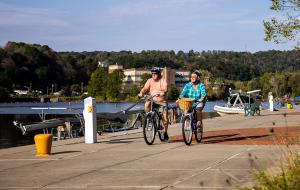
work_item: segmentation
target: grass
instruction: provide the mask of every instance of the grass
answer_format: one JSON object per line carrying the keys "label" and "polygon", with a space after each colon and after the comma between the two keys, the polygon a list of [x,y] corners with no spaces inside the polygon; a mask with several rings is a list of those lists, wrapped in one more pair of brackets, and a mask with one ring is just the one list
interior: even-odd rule
{"label": "grass", "polygon": [[293,151],[291,150],[295,148],[297,149],[300,147],[296,146],[291,147],[287,145],[287,148],[283,155],[283,160],[277,170],[272,170],[260,171],[256,173],[255,178],[256,179],[255,184],[253,187],[249,188],[248,187],[240,188],[242,190],[296,190],[300,189],[300,155],[298,151],[297,150]]}

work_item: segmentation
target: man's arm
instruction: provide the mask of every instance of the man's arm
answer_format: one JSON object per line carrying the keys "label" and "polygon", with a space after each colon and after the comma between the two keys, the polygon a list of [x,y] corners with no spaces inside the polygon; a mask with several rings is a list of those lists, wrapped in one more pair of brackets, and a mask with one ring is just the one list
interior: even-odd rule
{"label": "man's arm", "polygon": [[150,80],[152,79],[148,79],[144,86],[141,90],[139,94],[137,95],[140,97],[141,97],[147,92],[150,90]]}
{"label": "man's arm", "polygon": [[160,95],[162,96],[166,95],[168,87],[167,84],[167,83],[163,78],[163,82]]}

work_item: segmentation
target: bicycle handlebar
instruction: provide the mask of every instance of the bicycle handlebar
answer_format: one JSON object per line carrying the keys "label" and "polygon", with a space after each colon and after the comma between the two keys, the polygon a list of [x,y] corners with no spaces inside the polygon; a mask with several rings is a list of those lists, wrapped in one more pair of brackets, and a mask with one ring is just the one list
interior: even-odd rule
{"label": "bicycle handlebar", "polygon": [[140,98],[146,100],[150,99],[154,99],[152,98],[157,97],[161,95],[159,93],[152,95],[146,94],[142,97]]}

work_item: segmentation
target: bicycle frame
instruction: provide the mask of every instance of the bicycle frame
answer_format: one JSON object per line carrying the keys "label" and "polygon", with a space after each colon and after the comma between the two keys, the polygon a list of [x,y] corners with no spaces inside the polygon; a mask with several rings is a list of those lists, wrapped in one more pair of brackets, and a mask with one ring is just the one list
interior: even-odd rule
{"label": "bicycle frame", "polygon": [[195,117],[196,111],[196,107],[194,108],[190,111],[189,111],[186,113],[185,114],[183,110],[182,113],[183,111],[182,115],[180,123],[181,121],[181,123],[183,122],[183,118],[187,116],[189,117],[192,122],[191,125],[192,123],[192,131],[193,133],[196,129],[197,117]]}
{"label": "bicycle frame", "polygon": [[[143,128],[143,133],[145,141],[148,145],[154,144],[153,143],[157,132],[158,132],[158,135],[161,141],[164,141],[163,134],[164,127],[163,129],[161,125],[161,119],[162,121],[161,114],[157,111],[159,110],[154,109],[154,103],[153,98],[157,96],[159,96],[159,94],[157,94],[152,96],[150,95],[145,95],[144,98],[146,100],[150,100],[150,110],[147,114],[146,112],[146,117],[145,122]],[[147,133],[150,132],[150,139],[148,139],[148,137],[146,133]],[[153,127],[152,125],[153,123]],[[152,129],[153,128],[155,129]]]}
{"label": "bicycle frame", "polygon": [[191,111],[183,113],[181,119],[182,127],[182,131],[183,139],[186,145],[190,145],[192,141],[192,137],[194,133],[195,137],[195,138],[198,143],[200,143],[202,139],[203,133],[203,125],[198,127],[197,124],[196,107],[191,110]]}

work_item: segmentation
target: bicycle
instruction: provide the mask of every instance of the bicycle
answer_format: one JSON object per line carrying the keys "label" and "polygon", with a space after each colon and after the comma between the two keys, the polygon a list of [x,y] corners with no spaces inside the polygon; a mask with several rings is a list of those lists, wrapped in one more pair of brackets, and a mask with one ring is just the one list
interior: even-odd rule
{"label": "bicycle", "polygon": [[147,113],[146,114],[143,127],[143,136],[145,141],[148,145],[152,145],[155,139],[156,133],[158,133],[158,136],[159,138],[162,142],[165,141],[164,136],[165,129],[164,128],[162,125],[162,118],[157,108],[154,108],[154,105],[153,98],[160,95],[158,94],[152,96],[150,95],[144,95],[143,99],[148,100],[150,100],[151,105],[150,109],[151,108],[149,112]]}
{"label": "bicycle", "polygon": [[186,145],[190,145],[192,141],[192,137],[194,133],[194,135],[196,140],[199,144],[201,142],[203,135],[203,123],[202,121],[200,127],[197,127],[197,122],[196,107],[195,107],[190,110],[186,110],[183,112],[187,112],[182,114],[183,115],[181,120],[182,124],[182,133],[184,141]]}

